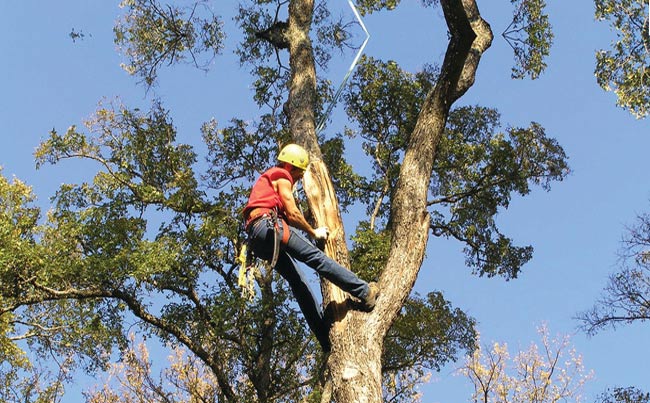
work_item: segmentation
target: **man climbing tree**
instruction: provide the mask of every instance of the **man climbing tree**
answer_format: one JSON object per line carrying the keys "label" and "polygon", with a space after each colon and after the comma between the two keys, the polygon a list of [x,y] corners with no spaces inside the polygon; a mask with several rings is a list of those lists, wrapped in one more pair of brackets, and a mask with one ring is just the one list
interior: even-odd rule
{"label": "man climbing tree", "polygon": [[364,310],[370,311],[374,308],[378,291],[374,283],[368,284],[327,256],[306,239],[297,229],[303,231],[316,241],[324,243],[328,237],[327,227],[312,228],[296,205],[293,195],[293,186],[303,175],[309,164],[309,157],[305,149],[295,144],[290,144],[282,148],[278,156],[279,165],[266,171],[253,186],[249,200],[243,212],[251,245],[256,256],[270,261],[270,266],[275,269],[288,281],[309,326],[325,352],[330,352],[329,331],[329,324],[315,298],[304,275],[293,259],[301,261],[317,271],[320,276],[359,299]]}

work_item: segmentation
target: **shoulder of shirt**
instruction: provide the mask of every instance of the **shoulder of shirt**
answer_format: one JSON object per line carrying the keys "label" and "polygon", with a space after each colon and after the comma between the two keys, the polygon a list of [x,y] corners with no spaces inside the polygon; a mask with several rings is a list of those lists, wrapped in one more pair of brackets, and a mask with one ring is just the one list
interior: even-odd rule
{"label": "shoulder of shirt", "polygon": [[292,178],[290,174],[286,169],[278,167],[272,167],[265,172],[265,175],[269,177],[271,180],[286,179],[293,183]]}

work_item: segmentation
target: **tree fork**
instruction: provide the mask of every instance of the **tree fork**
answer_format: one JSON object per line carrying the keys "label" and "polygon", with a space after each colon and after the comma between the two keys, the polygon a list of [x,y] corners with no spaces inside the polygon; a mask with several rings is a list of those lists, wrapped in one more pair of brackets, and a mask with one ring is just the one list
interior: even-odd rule
{"label": "tree fork", "polygon": [[[451,105],[469,89],[473,83],[481,55],[491,45],[492,33],[489,26],[480,16],[475,0],[440,0],[450,32],[450,39],[438,82],[426,100],[407,148],[397,185],[393,195],[393,205],[390,215],[392,238],[389,259],[380,279],[381,294],[375,310],[369,314],[347,310],[342,292],[331,286],[324,286],[324,299],[333,314],[334,324],[330,333],[333,349],[328,364],[332,385],[332,396],[335,401],[356,402],[382,402],[381,373],[381,358],[383,339],[412,288],[422,263],[428,238],[429,220],[427,209],[427,193],[438,143],[444,130]],[[318,226],[327,225],[333,234],[326,244],[326,253],[349,268],[349,261],[342,221],[330,176],[322,160],[315,130],[314,108],[316,96],[316,84],[313,54],[309,36],[313,7],[313,0],[291,0],[289,7],[289,39],[290,63],[292,72],[287,109],[292,138],[309,151],[314,161],[305,175],[304,185],[309,205]]]}

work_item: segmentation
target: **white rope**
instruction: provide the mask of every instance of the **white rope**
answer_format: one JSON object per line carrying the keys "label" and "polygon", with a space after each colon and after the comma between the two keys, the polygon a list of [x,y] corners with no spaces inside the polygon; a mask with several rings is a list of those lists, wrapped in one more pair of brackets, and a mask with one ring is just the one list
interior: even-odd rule
{"label": "white rope", "polygon": [[338,99],[351,74],[363,53],[365,47],[369,41],[370,35],[357,10],[352,0],[347,0],[356,18],[366,35],[366,36],[361,46],[343,79],[335,95],[321,119],[316,129],[317,134],[321,132],[325,125],[325,123]]}

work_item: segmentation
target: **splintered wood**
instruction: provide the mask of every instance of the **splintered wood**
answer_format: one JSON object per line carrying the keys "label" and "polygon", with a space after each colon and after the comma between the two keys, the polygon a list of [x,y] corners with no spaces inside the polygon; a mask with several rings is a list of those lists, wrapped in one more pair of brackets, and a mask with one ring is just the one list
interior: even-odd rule
{"label": "splintered wood", "polygon": [[[309,206],[314,216],[316,227],[325,226],[329,228],[330,234],[325,246],[325,253],[344,267],[349,268],[349,260],[342,220],[336,199],[336,195],[329,179],[329,174],[326,166],[322,160],[313,160],[304,176],[303,185],[308,200]],[[345,306],[346,294],[336,286],[326,281],[323,287],[323,296],[326,306],[326,311],[333,313],[334,326],[337,327],[346,312]]]}

